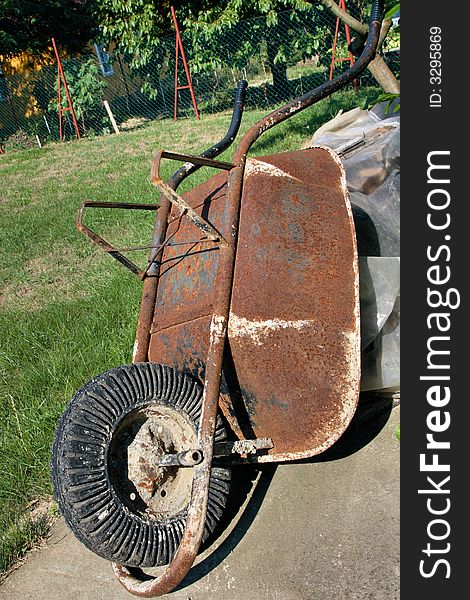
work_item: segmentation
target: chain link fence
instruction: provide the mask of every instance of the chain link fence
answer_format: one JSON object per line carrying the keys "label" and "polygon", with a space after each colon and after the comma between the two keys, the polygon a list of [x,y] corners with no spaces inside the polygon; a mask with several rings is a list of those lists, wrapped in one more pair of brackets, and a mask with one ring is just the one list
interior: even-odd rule
{"label": "chain link fence", "polygon": [[[182,33],[182,41],[190,71],[198,108],[201,114],[216,113],[232,107],[235,85],[240,78],[248,80],[247,108],[268,109],[292,99],[329,79],[337,20],[331,13],[320,5],[313,5],[310,10],[281,12],[274,17],[269,15],[244,21],[230,27],[226,26],[209,35],[202,32]],[[104,104],[106,100],[119,129],[129,130],[150,120],[173,118],[175,99],[175,34],[162,38],[146,55],[145,61],[120,53],[116,48],[106,51],[96,43],[90,49],[90,53],[76,57],[64,57],[62,61],[81,135],[90,136],[112,132],[112,123]],[[43,57],[19,57],[15,60],[0,63],[0,141],[4,148],[40,144],[60,138],[57,104],[58,77],[56,61]],[[340,23],[334,63],[334,76],[350,66],[344,26]],[[186,89],[178,91],[178,117],[194,115],[190,91]],[[399,48],[395,47],[384,53],[394,73],[399,72]],[[70,112],[64,112],[63,125],[65,139],[75,135]],[[188,84],[181,59],[178,70],[178,85]],[[376,85],[368,71],[359,82],[360,86]],[[66,97],[62,92],[62,106],[66,107]],[[358,19],[367,20],[367,16],[358,14]],[[399,46],[399,40],[392,41],[392,45]]]}

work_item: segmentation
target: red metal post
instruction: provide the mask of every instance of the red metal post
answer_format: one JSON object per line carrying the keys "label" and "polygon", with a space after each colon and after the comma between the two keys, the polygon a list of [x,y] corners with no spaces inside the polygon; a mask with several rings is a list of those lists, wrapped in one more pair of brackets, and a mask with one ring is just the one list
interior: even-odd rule
{"label": "red metal post", "polygon": [[5,154],[5,151],[1,143],[0,144],[0,154]]}
{"label": "red metal post", "polygon": [[[198,121],[200,118],[198,108],[187,62],[185,55],[180,32],[174,8],[175,7],[171,6],[171,13],[176,33],[176,44],[175,49],[176,53],[175,70],[175,90],[174,113],[174,120],[177,120],[178,91],[184,89],[189,89],[190,91],[193,105]],[[188,84],[181,86],[178,85],[178,74],[179,52],[181,55]]]}
{"label": "red metal post", "polygon": [[[58,67],[58,103],[59,125],[59,131],[61,142],[63,139],[62,120],[64,111],[70,111],[78,139],[82,138],[81,137],[73,105],[62,64],[54,38],[52,38],[52,43],[56,58]],[[64,86],[67,99],[67,107],[61,107],[61,92],[62,82]]]}
{"label": "red metal post", "polygon": [[[332,51],[332,58],[330,66],[330,72],[329,79],[332,80],[333,78],[334,66],[336,62],[349,61],[351,67],[354,63],[354,58],[351,50],[349,50],[349,57],[345,58],[336,58],[336,53],[340,22],[340,18],[338,16],[336,23],[335,33]],[[351,42],[350,27],[346,24],[344,24],[346,37],[348,47]],[[346,11],[346,5],[345,0],[339,0],[339,7],[345,11]],[[357,81],[356,78],[353,82],[354,90],[357,91]]]}
{"label": "red metal post", "polygon": [[[178,87],[178,71],[179,55],[178,32],[178,28],[175,41],[175,71],[174,94],[174,121],[178,120],[177,119],[178,92],[179,88]],[[171,7],[172,11],[172,17],[174,14],[173,7]]]}
{"label": "red metal post", "polygon": [[63,140],[62,121],[62,107],[61,100],[62,102],[61,93],[61,82],[60,73],[58,69],[57,85],[58,93],[58,98],[57,102],[58,106],[59,126],[59,134],[61,142]]}

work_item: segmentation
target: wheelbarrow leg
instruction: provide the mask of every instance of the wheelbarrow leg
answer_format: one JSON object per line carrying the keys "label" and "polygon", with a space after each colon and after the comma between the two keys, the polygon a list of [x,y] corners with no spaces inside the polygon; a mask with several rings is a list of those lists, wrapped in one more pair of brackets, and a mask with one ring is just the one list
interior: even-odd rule
{"label": "wheelbarrow leg", "polygon": [[242,162],[230,171],[228,182],[228,198],[230,230],[231,234],[227,244],[221,244],[219,250],[219,262],[214,286],[216,294],[210,332],[210,341],[206,365],[206,373],[202,404],[202,411],[198,436],[199,446],[203,456],[203,461],[194,467],[194,475],[186,525],[180,545],[171,562],[159,577],[140,579],[132,574],[124,566],[114,564],[113,569],[118,579],[126,590],[137,596],[144,597],[155,597],[168,593],[178,585],[189,571],[197,555],[203,535],[206,518],[213,451],[223,358],[230,304],[239,216],[244,164],[244,156]]}

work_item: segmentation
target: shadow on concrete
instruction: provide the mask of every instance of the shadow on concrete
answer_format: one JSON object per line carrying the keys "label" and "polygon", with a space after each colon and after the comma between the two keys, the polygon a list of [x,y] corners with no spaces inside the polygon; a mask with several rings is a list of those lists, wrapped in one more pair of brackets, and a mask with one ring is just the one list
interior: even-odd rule
{"label": "shadow on concrete", "polygon": [[240,506],[240,496],[246,497],[245,488],[260,474],[251,497],[241,515],[235,524],[233,529],[218,547],[207,557],[191,569],[184,580],[174,591],[181,590],[201,579],[223,562],[239,543],[250,528],[264,500],[276,470],[276,465],[267,465],[262,467],[244,466],[234,467],[232,472],[233,478],[233,486],[237,492],[232,501],[234,505],[229,506],[223,521],[219,525],[220,533],[226,528],[231,520],[235,517],[234,513]]}
{"label": "shadow on concrete", "polygon": [[[235,516],[240,504],[240,496],[246,497],[247,491],[246,487],[252,484],[259,472],[259,479],[251,497],[241,516],[228,536],[215,551],[197,565],[193,567],[183,582],[175,590],[180,590],[194,583],[206,575],[224,561],[239,543],[250,528],[264,500],[276,470],[276,464],[259,467],[251,466],[239,466],[233,468],[233,483],[235,488],[239,493],[232,507],[228,506],[227,517],[220,524],[221,532]],[[361,398],[354,417],[345,433],[331,448],[320,455],[304,461],[296,461],[292,464],[323,462],[338,460],[346,457],[358,451],[372,441],[380,432],[386,424],[390,416],[394,403],[392,397],[379,397],[375,395],[363,394]]]}
{"label": "shadow on concrete", "polygon": [[[232,525],[232,530],[213,552],[192,568],[181,584],[175,588],[174,592],[182,590],[200,580],[222,563],[237,546],[250,528],[265,498],[277,468],[277,464],[232,466],[232,493],[230,497],[222,520],[208,541],[212,545]],[[392,397],[362,394],[355,415],[345,433],[330,449],[315,457],[301,461],[292,461],[292,464],[299,464],[325,462],[342,459],[353,454],[371,442],[380,432],[386,424],[395,403]],[[152,578],[140,570],[128,568],[143,581]],[[232,523],[250,492],[251,497],[237,520]],[[207,550],[210,545],[204,544],[202,551]]]}
{"label": "shadow on concrete", "polygon": [[392,397],[377,397],[374,395],[365,394],[361,396],[354,416],[345,432],[334,445],[323,453],[301,462],[310,463],[327,462],[344,458],[353,454],[361,449],[371,442],[380,432],[386,424],[389,418],[395,402]]}

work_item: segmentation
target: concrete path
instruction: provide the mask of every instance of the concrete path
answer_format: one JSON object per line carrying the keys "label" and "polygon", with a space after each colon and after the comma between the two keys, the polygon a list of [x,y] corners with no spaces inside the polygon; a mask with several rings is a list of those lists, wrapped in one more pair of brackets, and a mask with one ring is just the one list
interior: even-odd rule
{"label": "concrete path", "polygon": [[[347,433],[332,449],[314,461],[264,468],[250,496],[224,534],[203,554],[189,576],[188,582],[166,597],[172,600],[363,600],[395,600],[399,598],[399,445],[394,432],[399,419],[399,408],[383,405],[380,411],[370,404],[361,409]],[[131,596],[115,580],[109,564],[83,547],[60,520],[55,526],[46,547],[32,553],[24,564],[10,575],[0,588],[0,599],[5,600],[130,600]]]}

